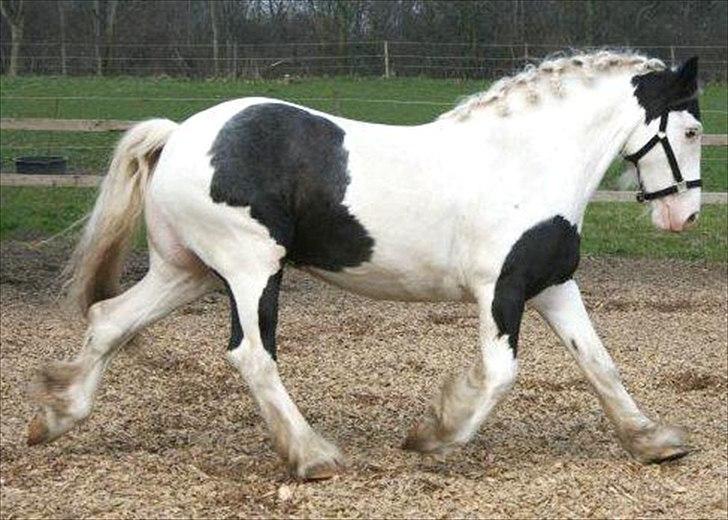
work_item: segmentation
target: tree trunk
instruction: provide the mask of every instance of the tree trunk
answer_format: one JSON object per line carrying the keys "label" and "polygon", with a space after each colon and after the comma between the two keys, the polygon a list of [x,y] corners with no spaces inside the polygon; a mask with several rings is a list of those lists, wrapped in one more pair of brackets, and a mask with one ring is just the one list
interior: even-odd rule
{"label": "tree trunk", "polygon": [[19,59],[19,51],[23,36],[23,30],[24,32],[23,24],[17,25],[13,24],[11,27],[11,55],[8,75],[12,77],[17,76]]}
{"label": "tree trunk", "polygon": [[102,19],[101,4],[100,0],[94,0],[93,5],[93,14],[94,38],[94,52],[96,75],[101,76],[103,73],[102,52],[101,48],[102,42]]}
{"label": "tree trunk", "polygon": [[217,4],[216,0],[208,0],[208,4],[210,12],[212,31],[213,60],[214,72],[215,77],[219,76],[220,71],[219,56],[219,23],[216,5]]}
{"label": "tree trunk", "polygon": [[106,8],[105,26],[103,31],[104,35],[104,55],[103,64],[104,72],[107,73],[111,70],[114,52],[115,34],[115,27],[117,16],[118,0],[108,0]]}
{"label": "tree trunk", "polygon": [[586,35],[587,45],[591,48],[594,44],[594,5],[592,0],[586,0],[585,4],[586,12],[586,18],[585,22],[586,26]]}
{"label": "tree trunk", "polygon": [[61,73],[63,76],[67,75],[67,62],[66,39],[66,28],[65,5],[65,0],[59,0],[56,5],[57,5],[59,20],[60,53],[61,59]]}
{"label": "tree trunk", "polygon": [[15,2],[8,0],[3,0],[0,4],[0,11],[7,21],[11,28],[11,50],[10,61],[7,75],[13,77],[17,75],[19,67],[19,54],[24,32],[24,0],[18,0]]}

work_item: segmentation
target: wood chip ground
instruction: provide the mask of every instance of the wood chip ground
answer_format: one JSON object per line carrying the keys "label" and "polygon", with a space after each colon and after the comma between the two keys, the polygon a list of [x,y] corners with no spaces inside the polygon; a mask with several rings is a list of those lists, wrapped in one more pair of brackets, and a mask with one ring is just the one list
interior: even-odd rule
{"label": "wood chip ground", "polygon": [[[1,244],[0,512],[1,518],[378,517],[604,517],[727,518],[727,404],[726,265],[645,260],[585,259],[577,276],[596,326],[618,364],[627,386],[651,417],[688,427],[696,451],[685,459],[662,465],[644,466],[631,460],[619,445],[592,392],[566,352],[534,312],[527,313],[522,332],[519,379],[516,388],[469,445],[445,458],[426,458],[398,449],[407,429],[421,415],[446,374],[466,364],[476,353],[476,308],[471,305],[374,302],[332,288],[292,270],[285,278],[280,324],[279,363],[284,383],[311,423],[341,447],[349,459],[348,471],[330,481],[301,484],[287,476],[266,438],[266,431],[240,377],[228,366],[223,355],[228,337],[228,309],[223,294],[212,294],[151,327],[117,357],[109,371],[91,419],[51,446],[25,447],[25,425],[34,408],[27,398],[27,385],[44,360],[70,358],[79,346],[84,324],[70,318],[53,300],[57,286],[53,279],[68,249],[63,245],[34,250],[16,241]],[[130,278],[142,275],[145,261],[140,255],[132,260]]]}

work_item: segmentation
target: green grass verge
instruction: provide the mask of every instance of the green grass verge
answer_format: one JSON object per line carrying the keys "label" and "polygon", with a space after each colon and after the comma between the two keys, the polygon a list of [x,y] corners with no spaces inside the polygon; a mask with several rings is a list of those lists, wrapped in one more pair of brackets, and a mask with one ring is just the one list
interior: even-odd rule
{"label": "green grass verge", "polygon": [[[728,208],[723,205],[703,206],[699,226],[685,233],[671,234],[658,231],[653,228],[643,208],[635,203],[592,203],[587,211],[583,232],[583,254],[614,255],[634,257],[673,258],[692,260],[726,261],[728,226]],[[85,214],[93,204],[95,193],[93,189],[69,188],[4,187],[0,191],[0,239],[36,239],[58,233]],[[143,240],[139,238],[136,244],[143,244]]]}
{"label": "green grass verge", "polygon": [[[442,80],[423,78],[396,78],[390,79],[345,77],[327,78],[306,78],[287,84],[280,81],[194,80],[179,78],[101,78],[91,77],[69,78],[43,77],[0,78],[0,117],[32,117],[134,120],[162,116],[180,121],[199,111],[226,99],[247,96],[268,96],[297,102],[331,113],[359,120],[392,124],[416,124],[430,121],[453,105],[461,97],[488,88],[486,83],[473,80]],[[13,170],[12,159],[17,156],[35,154],[64,154],[68,159],[70,169],[78,171],[103,172],[118,133],[105,134],[10,131],[1,131],[0,136],[0,156],[3,170]],[[705,89],[701,102],[706,133],[728,133],[728,118],[725,113],[728,102],[728,88],[724,85],[709,85]],[[728,158],[725,147],[704,148],[702,174],[706,191],[728,191]],[[617,189],[616,181],[621,165],[615,163],[601,187],[605,189]],[[403,104],[380,102],[378,100],[396,100],[429,104]],[[49,98],[28,100],[10,99],[17,96]],[[78,97],[71,100],[58,100],[63,97]]]}
{"label": "green grass verge", "polygon": [[701,210],[699,224],[694,228],[682,233],[671,233],[660,231],[653,227],[645,207],[641,206],[636,203],[617,203],[602,202],[590,204],[587,210],[583,227],[582,252],[586,254],[658,258],[675,258],[689,260],[705,260],[724,263],[728,258],[728,207],[724,205],[704,205]]}
{"label": "green grass verge", "polygon": [[85,215],[93,205],[96,194],[96,189],[80,188],[48,187],[7,187],[3,186],[0,190],[0,240],[9,239],[35,239],[49,236],[61,231]]}

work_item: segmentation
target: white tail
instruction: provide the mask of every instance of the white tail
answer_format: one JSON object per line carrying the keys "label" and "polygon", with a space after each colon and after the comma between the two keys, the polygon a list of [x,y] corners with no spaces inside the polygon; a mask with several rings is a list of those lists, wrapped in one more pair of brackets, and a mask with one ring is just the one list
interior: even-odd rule
{"label": "white tail", "polygon": [[117,145],[109,170],[102,183],[97,199],[78,243],[64,271],[69,299],[76,304],[84,315],[93,303],[117,295],[122,265],[130,246],[136,226],[143,209],[146,187],[161,152],[171,134],[179,126],[175,122],[165,119],[154,119],[139,123],[126,132]]}

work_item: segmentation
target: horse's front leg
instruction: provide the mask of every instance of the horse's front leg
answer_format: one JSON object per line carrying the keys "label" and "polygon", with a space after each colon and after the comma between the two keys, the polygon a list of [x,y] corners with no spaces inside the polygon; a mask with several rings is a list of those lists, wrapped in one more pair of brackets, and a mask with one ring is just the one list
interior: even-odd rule
{"label": "horse's front leg", "polygon": [[[516,378],[517,366],[515,347],[523,308],[523,294],[493,306],[494,285],[490,284],[480,288],[476,296],[480,307],[480,351],[476,361],[461,374],[448,378],[442,386],[441,393],[432,404],[429,415],[411,430],[403,446],[407,449],[423,452],[445,452],[468,441],[495,406],[512,386]],[[503,328],[501,311],[506,311],[508,323],[505,330],[500,330],[496,322]]]}
{"label": "horse's front leg", "polygon": [[642,413],[624,387],[614,364],[595,331],[584,306],[579,289],[575,281],[571,280],[563,284],[549,288],[532,300],[533,306],[544,318],[564,343],[581,368],[594,389],[607,415],[615,427],[622,445],[633,457],[642,462],[659,462],[678,458],[690,452],[686,442],[686,433],[680,428],[655,424]]}

